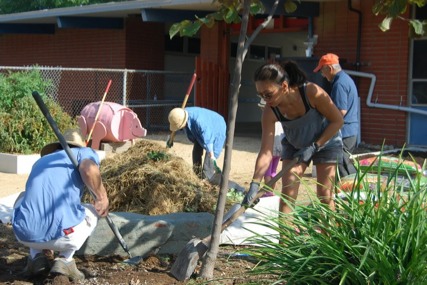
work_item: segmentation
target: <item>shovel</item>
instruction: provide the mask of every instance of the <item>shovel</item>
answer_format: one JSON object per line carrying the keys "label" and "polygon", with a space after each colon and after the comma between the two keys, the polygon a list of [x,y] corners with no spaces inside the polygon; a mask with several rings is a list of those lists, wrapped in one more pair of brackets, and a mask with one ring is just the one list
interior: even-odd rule
{"label": "shovel", "polygon": [[[201,240],[197,238],[190,240],[182,251],[181,251],[176,260],[171,268],[170,273],[179,281],[187,280],[193,273],[197,265],[199,259],[202,258],[208,249],[212,236],[210,235]],[[239,217],[244,213],[248,205],[235,204],[224,216],[225,218],[220,231],[222,232]],[[297,163],[298,159],[296,157],[278,173],[267,183],[261,187],[257,194],[251,202],[250,200],[250,205],[252,205],[266,192],[263,188],[270,187],[282,177],[285,172],[287,172]]]}
{"label": "shovel", "polygon": [[[32,94],[38,106],[49,123],[54,132],[58,139],[62,147],[63,148],[75,167],[78,168],[78,164],[76,159],[62,134],[60,132],[58,127],[56,123],[53,119],[50,113],[38,92],[34,91]],[[132,264],[137,264],[141,259],[141,257],[132,257],[127,245],[119,231],[117,227],[114,223],[108,214],[106,217],[108,224],[118,240],[120,244],[125,251],[129,255],[129,259],[128,259],[123,262],[127,263]],[[88,189],[94,200],[96,197],[92,189]]]}

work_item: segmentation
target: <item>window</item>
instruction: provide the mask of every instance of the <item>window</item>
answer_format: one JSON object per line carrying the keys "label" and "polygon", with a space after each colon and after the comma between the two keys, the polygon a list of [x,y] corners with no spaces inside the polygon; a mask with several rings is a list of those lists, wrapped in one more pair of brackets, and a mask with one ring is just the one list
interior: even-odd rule
{"label": "window", "polygon": [[170,40],[169,35],[165,35],[165,51],[170,52],[174,52],[192,54],[199,54],[200,52],[200,38],[190,37],[184,37],[176,36],[171,39]]}
{"label": "window", "polygon": [[267,47],[267,55],[269,59],[276,59],[281,57],[281,48],[277,47]]}
{"label": "window", "polygon": [[[249,48],[248,54],[248,58],[255,59],[259,59],[264,60],[274,58],[280,58],[281,56],[281,48],[279,47],[273,47],[257,45],[251,45]],[[237,43],[233,42],[231,44],[230,51],[231,57],[236,57],[237,51]]]}
{"label": "window", "polygon": [[[412,39],[412,65],[410,82],[411,98],[411,103],[416,104],[427,105],[427,68],[426,70],[427,62],[427,58],[425,52],[427,49],[427,37],[422,38]],[[427,6],[420,8],[417,7],[415,11],[415,18],[421,20],[427,20]]]}
{"label": "window", "polygon": [[249,51],[249,58],[256,59],[258,59],[265,60],[266,54],[266,47],[264,46],[255,45],[251,45]]}
{"label": "window", "polygon": [[188,38],[188,53],[195,54],[200,54],[200,39],[198,38]]}

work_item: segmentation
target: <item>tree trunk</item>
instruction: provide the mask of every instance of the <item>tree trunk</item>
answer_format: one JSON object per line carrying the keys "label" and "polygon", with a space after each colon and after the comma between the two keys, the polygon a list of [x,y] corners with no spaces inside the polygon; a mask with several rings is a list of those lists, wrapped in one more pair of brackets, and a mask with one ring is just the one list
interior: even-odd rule
{"label": "tree trunk", "polygon": [[276,9],[279,0],[275,0],[274,6],[270,12],[270,15],[263,24],[258,27],[247,41],[245,41],[247,34],[247,27],[249,19],[249,9],[251,0],[244,0],[241,27],[239,36],[237,53],[232,82],[230,86],[229,95],[229,109],[227,125],[227,136],[226,140],[224,161],[219,194],[212,233],[212,237],[209,249],[203,259],[203,264],[200,273],[200,277],[206,279],[212,279],[213,275],[215,262],[218,254],[221,231],[228,188],[229,175],[231,168],[231,158],[234,138],[236,117],[238,106],[238,97],[240,88],[242,65],[247,51],[250,44],[262,28],[263,28],[267,25]]}

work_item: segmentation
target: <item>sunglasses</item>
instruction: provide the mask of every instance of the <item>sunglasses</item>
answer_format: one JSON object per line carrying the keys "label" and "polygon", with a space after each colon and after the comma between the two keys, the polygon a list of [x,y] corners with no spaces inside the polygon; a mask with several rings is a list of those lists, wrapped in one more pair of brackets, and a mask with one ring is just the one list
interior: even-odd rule
{"label": "sunglasses", "polygon": [[275,90],[277,91],[270,92],[263,94],[261,93],[257,93],[257,96],[267,101],[271,100],[275,95],[277,92],[278,94],[279,89]]}

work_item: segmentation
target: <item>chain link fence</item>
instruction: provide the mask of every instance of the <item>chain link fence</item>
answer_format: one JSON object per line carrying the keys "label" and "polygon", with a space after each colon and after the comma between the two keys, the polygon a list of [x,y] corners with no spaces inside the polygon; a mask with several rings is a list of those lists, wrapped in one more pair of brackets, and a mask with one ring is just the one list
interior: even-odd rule
{"label": "chain link fence", "polygon": [[[81,110],[88,104],[92,102],[101,101],[106,90],[109,79],[113,82],[106,96],[105,102],[114,102],[125,106],[133,110],[138,116],[143,127],[150,131],[168,130],[168,122],[167,117],[169,112],[172,108],[181,106],[191,80],[193,73],[153,70],[106,69],[76,68],[48,67],[33,66],[26,67],[0,66],[0,73],[19,72],[38,70],[43,79],[51,83],[46,94],[58,102],[65,112],[69,113],[73,117],[80,115]],[[192,106],[194,102],[194,88],[186,105]]]}

